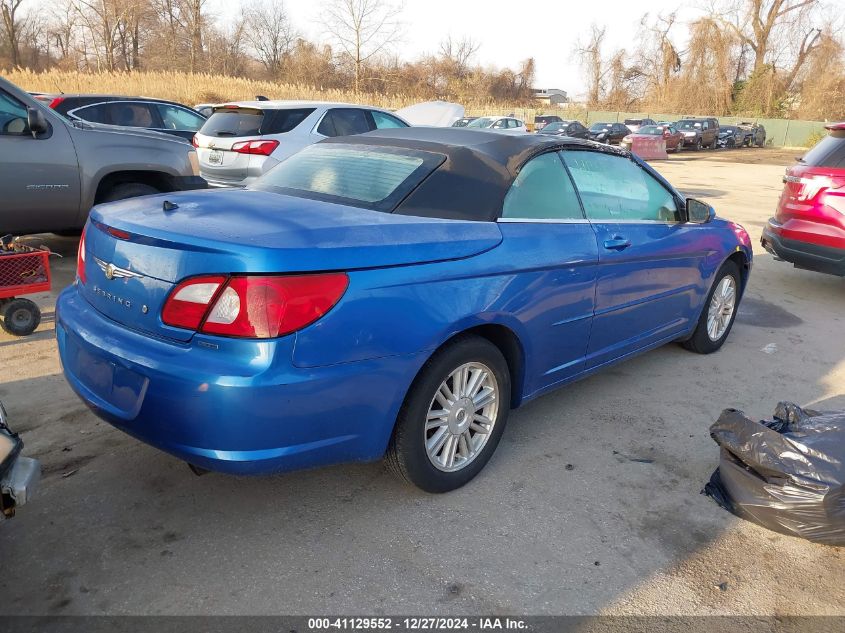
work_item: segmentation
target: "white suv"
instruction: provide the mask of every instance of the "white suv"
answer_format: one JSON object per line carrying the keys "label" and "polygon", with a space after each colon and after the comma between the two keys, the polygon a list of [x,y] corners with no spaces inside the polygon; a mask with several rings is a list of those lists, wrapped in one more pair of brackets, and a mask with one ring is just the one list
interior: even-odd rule
{"label": "white suv", "polygon": [[352,135],[385,128],[409,127],[407,122],[393,114],[373,107],[338,103],[294,101],[252,101],[215,105],[211,115],[192,140],[198,155],[201,174],[212,187],[244,187],[283,160],[305,147],[328,137]]}
{"label": "white suv", "polygon": [[467,124],[466,129],[482,129],[508,134],[523,134],[527,133],[527,129],[523,121],[510,117],[479,117]]}

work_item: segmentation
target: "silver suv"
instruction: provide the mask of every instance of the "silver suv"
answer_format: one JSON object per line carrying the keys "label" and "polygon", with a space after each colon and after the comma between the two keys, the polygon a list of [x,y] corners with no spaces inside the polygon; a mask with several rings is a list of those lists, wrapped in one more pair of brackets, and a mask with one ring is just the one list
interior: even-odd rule
{"label": "silver suv", "polygon": [[201,174],[211,186],[230,187],[244,187],[283,160],[307,146],[329,137],[352,135],[385,128],[409,127],[408,123],[396,115],[373,107],[338,103],[269,100],[231,103],[214,106],[212,114],[194,137],[193,143],[199,156]]}
{"label": "silver suv", "polygon": [[77,231],[84,225],[89,211],[94,204],[137,196],[177,190],[204,188],[206,184],[199,174],[199,165],[195,150],[186,141],[170,135],[137,129],[69,121],[0,76],[0,215],[0,235],[8,233],[60,232]]}

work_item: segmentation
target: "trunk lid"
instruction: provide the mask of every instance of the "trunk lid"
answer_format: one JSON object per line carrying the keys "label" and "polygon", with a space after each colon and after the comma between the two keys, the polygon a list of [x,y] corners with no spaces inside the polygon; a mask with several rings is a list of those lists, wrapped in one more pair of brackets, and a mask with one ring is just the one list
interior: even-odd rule
{"label": "trunk lid", "polygon": [[[167,295],[178,281],[193,275],[242,273],[269,274],[363,269],[418,264],[466,258],[496,247],[502,239],[497,223],[447,220],[398,215],[248,189],[188,192],[131,199],[94,208],[85,238],[87,280],[81,292],[95,308],[114,320],[141,331],[178,340],[188,340],[194,333],[162,324],[160,315]],[[178,206],[165,212],[165,201]]]}

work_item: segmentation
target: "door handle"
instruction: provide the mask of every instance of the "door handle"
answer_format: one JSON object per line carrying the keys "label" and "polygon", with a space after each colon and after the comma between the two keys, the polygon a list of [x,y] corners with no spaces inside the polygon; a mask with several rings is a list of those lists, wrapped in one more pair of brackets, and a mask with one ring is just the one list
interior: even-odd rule
{"label": "door handle", "polygon": [[604,241],[603,245],[605,249],[621,251],[631,246],[631,241],[628,239],[621,236],[615,236],[611,238]]}

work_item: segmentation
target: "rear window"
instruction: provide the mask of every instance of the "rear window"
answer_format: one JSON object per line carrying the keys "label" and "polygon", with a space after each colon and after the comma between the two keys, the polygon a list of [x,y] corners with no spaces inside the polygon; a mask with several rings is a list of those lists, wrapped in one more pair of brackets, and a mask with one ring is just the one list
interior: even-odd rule
{"label": "rear window", "polygon": [[267,110],[244,108],[232,109],[216,109],[199,131],[202,135],[217,137],[236,137],[283,133],[291,131],[309,115],[313,112],[314,108]]}
{"label": "rear window", "polygon": [[845,131],[833,131],[818,143],[805,154],[801,160],[802,164],[818,167],[822,167],[845,168]]}
{"label": "rear window", "polygon": [[625,125],[639,125],[643,124],[644,119],[625,119],[624,122]]}
{"label": "rear window", "polygon": [[251,188],[269,190],[291,195],[383,211],[392,211],[406,195],[446,159],[443,155],[404,149],[354,144],[319,143],[306,148],[281,163],[258,180]]}

